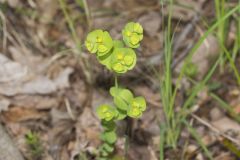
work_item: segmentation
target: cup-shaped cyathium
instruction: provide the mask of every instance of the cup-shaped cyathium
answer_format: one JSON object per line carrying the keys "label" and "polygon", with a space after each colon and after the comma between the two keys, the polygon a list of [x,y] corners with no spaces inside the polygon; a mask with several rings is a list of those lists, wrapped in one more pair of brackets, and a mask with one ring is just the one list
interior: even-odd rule
{"label": "cup-shaped cyathium", "polygon": [[146,102],[144,98],[142,97],[135,97],[137,98],[133,98],[129,105],[129,107],[127,111],[127,115],[130,117],[134,118],[138,118],[142,116],[143,111],[147,110],[146,109]]}

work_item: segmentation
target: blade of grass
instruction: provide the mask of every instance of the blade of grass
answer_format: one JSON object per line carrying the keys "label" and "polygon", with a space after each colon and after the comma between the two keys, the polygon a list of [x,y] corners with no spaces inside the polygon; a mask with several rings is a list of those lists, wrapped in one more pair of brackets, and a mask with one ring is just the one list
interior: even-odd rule
{"label": "blade of grass", "polygon": [[188,110],[189,105],[190,105],[195,97],[206,85],[206,84],[209,80],[213,74],[217,67],[220,61],[220,56],[215,63],[211,68],[210,70],[202,81],[197,84],[193,89],[192,93],[191,94],[187,99],[184,104],[179,115],[180,116],[181,116],[185,117],[186,115],[186,110]]}
{"label": "blade of grass", "polygon": [[160,127],[160,141],[159,146],[160,150],[160,154],[159,157],[160,155],[160,160],[164,160],[164,150],[165,138],[165,134],[166,126],[163,124],[161,124]]}
{"label": "blade of grass", "polygon": [[236,66],[234,63],[234,61],[231,56],[231,55],[224,45],[220,44],[220,45],[222,48],[224,52],[225,53],[228,60],[232,69],[233,69],[235,77],[236,77],[238,85],[240,85],[240,75]]}
{"label": "blade of grass", "polygon": [[[184,73],[186,69],[187,65],[191,60],[192,57],[196,51],[204,41],[210,33],[212,33],[223,21],[229,17],[234,13],[240,9],[240,5],[238,5],[226,13],[224,17],[222,17],[206,31],[202,37],[198,40],[196,44],[191,50],[189,54],[186,58],[184,62],[183,66],[180,71],[180,73],[177,80],[176,86],[173,93],[173,99],[175,99],[176,95],[181,83],[182,78],[184,77]],[[217,66],[219,62],[219,58],[214,65],[211,70],[207,75],[207,76],[200,84],[195,87],[192,93],[189,97],[185,102],[183,108],[180,112],[177,117],[176,123],[181,123],[181,120],[179,119],[185,119],[187,112],[186,114],[186,110],[189,105],[195,97],[197,94],[206,83],[209,79],[213,73]],[[177,132],[179,133],[180,131],[178,130]]]}
{"label": "blade of grass", "polygon": [[[227,20],[226,18],[217,28],[217,37],[220,44],[224,46],[225,45],[226,33],[227,33],[226,28],[228,23],[226,22]],[[215,0],[215,6],[216,16],[217,20],[218,20],[225,15],[225,10],[226,12],[225,5],[226,7],[225,3],[225,0]],[[220,55],[221,56],[220,63],[221,70],[223,73],[223,69],[226,59],[225,61],[224,52],[222,49]]]}
{"label": "blade of grass", "polygon": [[66,20],[72,36],[74,41],[75,41],[77,48],[79,52],[80,55],[82,50],[81,43],[81,42],[77,35],[76,31],[74,27],[74,23],[70,16],[69,15],[67,11],[67,5],[65,0],[58,0],[60,4],[60,6],[64,14],[64,16]]}
{"label": "blade of grass", "polygon": [[179,113],[178,113],[176,122],[178,127],[175,132],[179,135],[180,133],[181,125],[182,121],[183,121],[187,118],[188,114],[192,111],[189,111],[189,107],[192,102],[197,94],[203,89],[201,88],[204,88],[206,84],[213,74],[219,64],[220,60],[220,56],[215,63],[205,77],[205,78],[194,87],[192,92],[191,93],[191,94],[187,99],[183,105],[183,106]]}
{"label": "blade of grass", "polygon": [[206,146],[201,139],[201,138],[193,127],[185,120],[183,120],[183,122],[187,128],[189,132],[196,140],[204,152],[206,156],[207,156],[209,160],[213,160],[212,154],[210,152]]}
{"label": "blade of grass", "polygon": [[[240,15],[240,10],[239,8],[238,13],[235,17],[237,29],[237,33],[236,38],[233,49],[233,57],[232,55],[234,62],[236,58],[238,53],[240,53],[239,50],[240,52],[240,19],[238,15]],[[240,1],[238,1],[238,5],[240,5]]]}
{"label": "blade of grass", "polygon": [[240,116],[235,113],[235,112],[232,108],[232,107],[219,97],[215,94],[214,93],[210,93],[210,96],[220,104],[220,108],[221,107],[228,112],[229,112],[229,113],[236,121],[240,123]]}
{"label": "blade of grass", "polygon": [[196,53],[197,50],[202,44],[209,34],[213,32],[224,20],[228,18],[232,15],[237,11],[240,9],[240,5],[239,5],[235,7],[226,13],[224,16],[217,20],[217,22],[212,25],[203,35],[197,42],[195,46],[193,47],[189,53],[189,54],[186,58],[184,62],[184,64],[180,71],[176,85],[176,87],[174,91],[174,94],[172,95],[176,96],[177,91],[180,86],[182,78],[183,78],[185,70],[186,70],[187,65],[191,60],[192,56]]}
{"label": "blade of grass", "polygon": [[85,12],[88,25],[89,28],[93,27],[92,26],[91,15],[87,1],[88,0],[75,0],[76,2],[79,6],[84,8],[84,12]]}

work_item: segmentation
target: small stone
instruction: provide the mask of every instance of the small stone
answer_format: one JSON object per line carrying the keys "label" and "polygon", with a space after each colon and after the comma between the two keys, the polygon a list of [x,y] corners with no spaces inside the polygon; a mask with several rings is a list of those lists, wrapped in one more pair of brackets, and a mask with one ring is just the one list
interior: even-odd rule
{"label": "small stone", "polygon": [[202,154],[200,153],[196,156],[196,160],[204,160],[204,158]]}
{"label": "small stone", "polygon": [[199,148],[195,145],[191,144],[187,147],[187,151],[188,153],[192,153],[198,149]]}
{"label": "small stone", "polygon": [[212,121],[215,121],[220,119],[223,115],[222,111],[218,108],[216,107],[214,107],[210,112],[210,116]]}

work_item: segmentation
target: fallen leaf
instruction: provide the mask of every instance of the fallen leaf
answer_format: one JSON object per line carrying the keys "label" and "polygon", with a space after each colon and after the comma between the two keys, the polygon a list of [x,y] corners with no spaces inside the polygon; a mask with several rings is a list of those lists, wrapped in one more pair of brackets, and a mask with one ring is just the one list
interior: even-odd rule
{"label": "fallen leaf", "polygon": [[234,111],[238,114],[240,114],[240,104],[239,104],[234,107]]}
{"label": "fallen leaf", "polygon": [[25,66],[19,63],[15,62],[12,61],[2,54],[0,52],[0,76],[0,83],[14,82],[25,79],[25,78],[28,73],[28,71],[27,66]]}
{"label": "fallen leaf", "polygon": [[230,118],[225,117],[223,118],[212,122],[212,125],[218,129],[222,132],[226,132],[231,130],[237,132],[235,133],[240,133],[240,125],[236,122],[235,121],[230,119]]}
{"label": "fallen leaf", "polygon": [[47,96],[31,95],[17,95],[19,96],[15,96],[10,99],[9,100],[12,105],[19,106],[23,106],[27,108],[35,108],[40,110],[43,109],[48,109],[53,108],[59,106],[60,100],[58,98],[54,97]]}
{"label": "fallen leaf", "polygon": [[10,60],[6,57],[4,55],[0,54],[0,65],[4,67],[0,67],[0,75],[1,73],[0,82],[0,94],[8,96],[11,96],[19,94],[49,94],[55,92],[59,89],[65,88],[70,86],[68,85],[70,85],[68,81],[69,76],[73,71],[73,69],[69,67],[66,68],[62,71],[59,74],[54,80],[50,79],[44,75],[32,76],[35,74],[29,72],[27,66],[22,65],[16,62],[14,62]]}
{"label": "fallen leaf", "polygon": [[145,32],[151,37],[152,37],[156,36],[159,29],[161,25],[161,20],[162,18],[159,12],[150,12],[147,14],[145,14],[139,18],[139,22],[143,27]]}
{"label": "fallen leaf", "polygon": [[11,108],[7,111],[2,113],[5,120],[5,121],[9,123],[10,122],[19,122],[28,120],[39,119],[43,117],[44,115],[45,117],[45,113],[37,111],[36,109],[33,109],[21,107],[13,107]]}
{"label": "fallen leaf", "polygon": [[11,102],[6,99],[1,99],[0,102],[0,113],[3,111],[7,111],[10,104],[10,103]]}
{"label": "fallen leaf", "polygon": [[[192,63],[196,65],[197,69],[197,72],[196,79],[200,80],[201,79],[202,79],[209,70],[209,69],[214,61],[219,54],[220,46],[219,48],[218,40],[213,35],[209,35],[200,46],[197,50],[192,57]],[[182,67],[183,63],[183,62],[176,67],[176,70],[179,74]]]}

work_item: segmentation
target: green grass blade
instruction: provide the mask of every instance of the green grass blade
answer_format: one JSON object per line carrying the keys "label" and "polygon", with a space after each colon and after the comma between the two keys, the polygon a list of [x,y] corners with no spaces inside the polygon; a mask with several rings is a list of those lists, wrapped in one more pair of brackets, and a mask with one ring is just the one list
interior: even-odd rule
{"label": "green grass blade", "polygon": [[188,122],[184,120],[183,122],[186,126],[189,132],[196,140],[204,152],[206,156],[207,156],[209,160],[213,160],[212,154],[210,152],[206,146],[202,141],[201,138],[193,127],[189,124],[188,123]]}
{"label": "green grass blade", "polygon": [[222,44],[220,44],[220,45],[224,51],[229,62],[232,69],[233,69],[235,77],[236,77],[238,85],[240,85],[240,75],[236,66],[234,63],[234,61],[231,56],[231,55],[224,45]]}
{"label": "green grass blade", "polygon": [[214,93],[210,93],[210,96],[220,104],[220,108],[221,107],[228,112],[229,112],[229,113],[236,121],[240,123],[240,116],[238,115],[237,114],[232,108],[229,104],[228,104],[215,94]]}
{"label": "green grass blade", "polygon": [[191,94],[185,102],[183,106],[182,110],[186,110],[192,102],[195,97],[199,92],[200,91],[204,88],[206,84],[209,80],[213,74],[217,67],[220,61],[220,58],[217,59],[217,60],[210,70],[202,81],[195,86]]}
{"label": "green grass blade", "polygon": [[196,44],[191,50],[189,54],[186,58],[183,66],[181,69],[177,82],[176,88],[175,89],[174,93],[175,95],[180,85],[182,79],[184,75],[185,69],[186,71],[187,63],[188,65],[192,58],[192,57],[197,50],[202,44],[209,34],[211,33],[223,22],[237,11],[240,9],[240,5],[239,5],[235,7],[226,13],[225,16],[222,17],[217,20],[217,22],[210,27],[198,41]]}
{"label": "green grass blade", "polygon": [[77,35],[76,31],[74,27],[74,23],[70,16],[69,15],[67,11],[67,5],[65,0],[58,0],[60,4],[60,6],[63,12],[64,16],[66,20],[72,36],[74,41],[75,41],[77,48],[79,52],[80,55],[82,50],[81,43],[81,42]]}
{"label": "green grass blade", "polygon": [[165,134],[166,126],[163,124],[161,124],[160,127],[160,144],[159,142],[160,146],[159,144],[160,151],[160,155],[158,156],[160,156],[160,160],[164,160],[164,150],[165,138]]}

